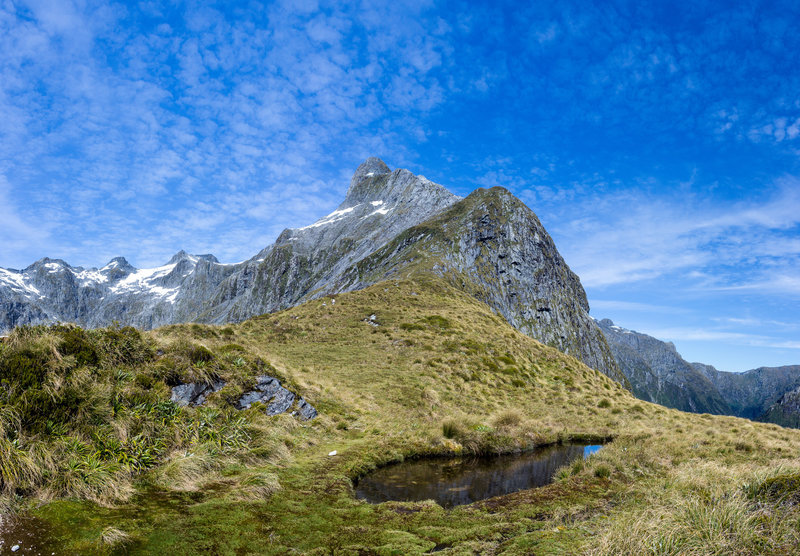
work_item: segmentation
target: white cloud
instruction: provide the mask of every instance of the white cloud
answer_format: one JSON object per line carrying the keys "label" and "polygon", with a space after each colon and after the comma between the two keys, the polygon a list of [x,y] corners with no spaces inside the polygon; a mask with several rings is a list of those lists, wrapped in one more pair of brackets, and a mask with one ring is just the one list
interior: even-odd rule
{"label": "white cloud", "polygon": [[800,269],[800,243],[795,232],[800,226],[800,182],[785,177],[777,184],[772,196],[759,202],[721,204],[690,197],[655,195],[631,190],[613,193],[591,193],[570,203],[568,207],[570,218],[564,218],[564,212],[540,213],[572,268],[579,274],[584,285],[595,288],[651,280],[678,273],[685,279],[692,279],[696,287],[800,293],[800,282],[795,277]]}
{"label": "white cloud", "polygon": [[592,311],[626,311],[647,313],[670,314],[680,314],[688,312],[688,309],[680,307],[659,305],[645,303],[615,300],[592,299],[590,304]]}

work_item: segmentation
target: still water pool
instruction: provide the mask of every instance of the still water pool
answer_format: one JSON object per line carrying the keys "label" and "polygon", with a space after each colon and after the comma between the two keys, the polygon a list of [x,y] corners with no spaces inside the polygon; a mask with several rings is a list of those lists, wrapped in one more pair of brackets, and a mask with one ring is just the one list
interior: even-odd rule
{"label": "still water pool", "polygon": [[361,478],[356,487],[356,496],[373,504],[389,501],[418,501],[432,499],[445,508],[466,504],[492,497],[541,486],[551,483],[558,468],[577,459],[587,457],[599,450],[602,445],[582,445],[572,444],[545,447],[521,454],[490,457],[433,458],[409,461],[388,465]]}

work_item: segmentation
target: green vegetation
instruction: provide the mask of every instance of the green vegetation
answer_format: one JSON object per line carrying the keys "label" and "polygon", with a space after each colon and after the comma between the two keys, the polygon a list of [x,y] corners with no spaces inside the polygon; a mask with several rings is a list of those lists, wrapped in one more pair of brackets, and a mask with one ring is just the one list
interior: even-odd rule
{"label": "green vegetation", "polygon": [[[433,278],[387,283],[336,297],[336,305],[319,299],[286,311],[227,326],[174,325],[143,334],[127,327],[88,331],[68,326],[20,328],[0,348],[0,471],[3,507],[36,516],[66,553],[108,553],[411,554],[439,550],[444,554],[494,553],[685,554],[793,553],[800,550],[800,432],[731,417],[689,414],[642,402],[604,375],[512,329],[484,305]],[[564,467],[553,484],[446,511],[432,502],[369,504],[353,498],[353,480],[384,463],[425,455],[511,452],[567,440],[592,441],[613,438],[613,442],[590,458]],[[261,407],[239,412],[231,405],[259,374],[271,374],[314,405],[321,415],[304,423],[287,414],[267,418]],[[228,382],[201,407],[178,407],[169,401],[170,386],[182,381],[210,381],[219,378]],[[364,321],[375,313],[379,327]]]}

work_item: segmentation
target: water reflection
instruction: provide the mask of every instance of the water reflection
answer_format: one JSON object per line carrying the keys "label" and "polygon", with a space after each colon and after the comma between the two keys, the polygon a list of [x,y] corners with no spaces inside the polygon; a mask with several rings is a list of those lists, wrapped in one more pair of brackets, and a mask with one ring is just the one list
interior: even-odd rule
{"label": "water reflection", "polygon": [[452,458],[423,459],[390,465],[372,472],[361,479],[356,488],[356,496],[372,503],[391,501],[418,501],[430,499],[447,508],[470,503],[491,497],[550,484],[558,468],[577,459],[588,456],[600,449],[600,445],[563,445],[548,447],[522,454],[492,457]]}

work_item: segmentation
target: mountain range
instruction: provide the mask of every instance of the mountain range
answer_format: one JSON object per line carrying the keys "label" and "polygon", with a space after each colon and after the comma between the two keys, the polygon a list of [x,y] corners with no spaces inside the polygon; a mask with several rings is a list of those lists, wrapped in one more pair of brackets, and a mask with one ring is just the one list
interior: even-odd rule
{"label": "mountain range", "polygon": [[608,318],[598,322],[620,368],[629,380],[634,394],[641,399],[684,411],[736,416],[794,427],[800,426],[800,366],[763,367],[739,373],[720,371],[712,366],[700,363],[689,363],[682,358],[672,343],[659,340],[651,336],[617,326]]}
{"label": "mountain range", "polygon": [[703,364],[686,362],[671,344],[590,316],[586,293],[535,214],[504,188],[478,189],[463,199],[440,185],[403,169],[391,170],[382,160],[372,157],[361,164],[352,177],[344,200],[334,212],[305,227],[285,229],[273,243],[242,263],[222,264],[212,255],[192,255],[180,250],[162,267],[137,269],[119,256],[100,268],[73,267],[61,259],[44,258],[22,270],[0,268],[0,332],[20,325],[53,322],[74,322],[85,327],[99,327],[117,323],[148,329],[183,322],[215,323],[239,322],[256,315],[277,311],[328,295],[363,289],[379,282],[432,272],[491,307],[518,330],[583,362],[628,387],[638,398],[689,412],[732,415],[800,426],[800,366],[755,369],[744,373],[727,373]]}
{"label": "mountain range", "polygon": [[622,374],[597,323],[589,315],[589,304],[578,277],[571,271],[534,213],[504,188],[478,189],[463,199],[440,185],[403,169],[392,170],[379,158],[369,158],[356,169],[344,200],[334,212],[305,227],[284,230],[275,242],[242,263],[222,264],[212,255],[191,255],[181,251],[160,268],[136,269],[120,256],[99,269],[74,267],[62,260],[43,258],[23,270],[0,269],[0,331],[26,324],[61,321],[93,328],[119,322],[147,329],[184,322],[220,323],[242,321],[252,316],[284,309],[322,296],[360,289],[381,281],[404,278],[419,272],[432,272],[494,309],[517,329],[586,363],[627,386],[629,380]]}

